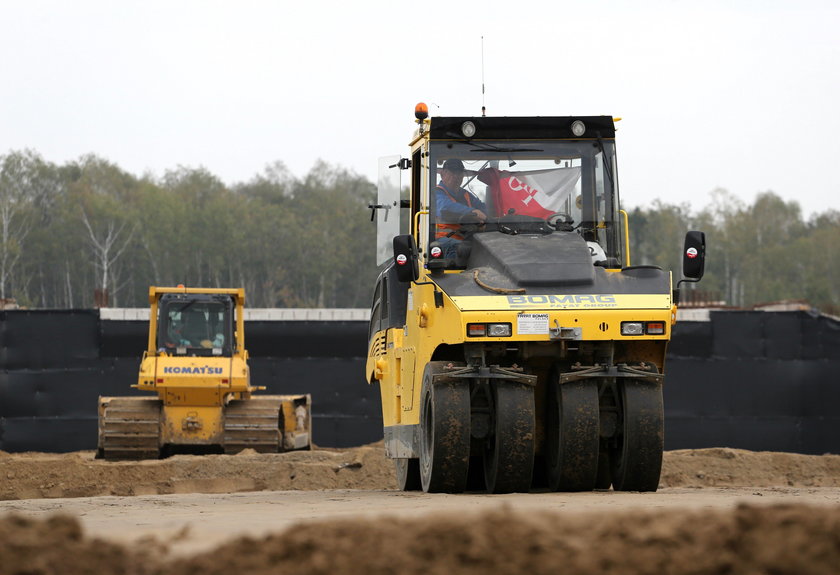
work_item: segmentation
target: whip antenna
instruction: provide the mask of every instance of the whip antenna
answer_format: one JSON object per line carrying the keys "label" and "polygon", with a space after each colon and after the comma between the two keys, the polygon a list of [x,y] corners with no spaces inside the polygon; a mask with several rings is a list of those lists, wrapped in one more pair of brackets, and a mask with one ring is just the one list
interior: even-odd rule
{"label": "whip antenna", "polygon": [[481,39],[481,71],[482,83],[481,87],[482,97],[482,108],[481,106],[482,113],[482,117],[486,116],[485,97],[484,71],[484,38],[482,34]]}

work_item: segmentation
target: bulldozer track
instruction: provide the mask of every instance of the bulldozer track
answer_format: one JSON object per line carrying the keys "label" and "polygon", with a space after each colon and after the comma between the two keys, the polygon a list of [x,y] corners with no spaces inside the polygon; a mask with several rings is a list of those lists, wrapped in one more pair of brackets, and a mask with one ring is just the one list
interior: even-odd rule
{"label": "bulldozer track", "polygon": [[248,448],[253,449],[260,453],[275,453],[281,450],[282,434],[280,430],[280,414],[283,398],[275,396],[256,396],[245,400],[233,400],[225,407],[224,438],[224,451],[228,454],[234,454]]}
{"label": "bulldozer track", "polygon": [[155,459],[159,457],[160,417],[161,401],[153,398],[139,398],[115,397],[113,398],[100,398],[99,455],[107,460],[126,460]]}

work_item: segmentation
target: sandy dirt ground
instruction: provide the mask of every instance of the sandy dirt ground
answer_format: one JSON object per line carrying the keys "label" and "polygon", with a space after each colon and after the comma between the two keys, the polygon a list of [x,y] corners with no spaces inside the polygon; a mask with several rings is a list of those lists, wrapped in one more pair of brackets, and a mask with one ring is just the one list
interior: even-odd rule
{"label": "sandy dirt ground", "polygon": [[569,573],[840,573],[840,455],[812,456],[719,449],[666,452],[660,488],[657,493],[553,493],[537,490],[528,494],[491,495],[476,493],[453,495],[396,492],[392,463],[384,457],[381,444],[351,449],[264,455],[248,452],[235,456],[178,456],[163,461],[109,462],[94,460],[92,451],[66,454],[0,454],[0,575],[11,573],[285,573],[422,573],[557,573],[557,565],[566,565]]}

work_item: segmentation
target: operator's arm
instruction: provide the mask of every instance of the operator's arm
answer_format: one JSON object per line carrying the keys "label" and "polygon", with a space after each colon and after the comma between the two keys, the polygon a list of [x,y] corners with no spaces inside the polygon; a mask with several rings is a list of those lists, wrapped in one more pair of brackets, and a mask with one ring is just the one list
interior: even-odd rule
{"label": "operator's arm", "polygon": [[487,210],[483,201],[479,199],[476,195],[468,191],[466,191],[470,198],[471,207],[468,207],[469,211],[468,219],[464,219],[464,215],[460,221],[463,223],[476,223],[476,221],[481,224],[485,223],[487,216]]}
{"label": "operator's arm", "polygon": [[477,209],[486,215],[487,213],[487,209],[485,203],[474,194],[469,192],[472,198],[473,209]]}
{"label": "operator's arm", "polygon": [[443,223],[457,223],[465,216],[471,213],[475,209],[452,200],[446,193],[439,189],[436,189],[436,209],[438,220]]}

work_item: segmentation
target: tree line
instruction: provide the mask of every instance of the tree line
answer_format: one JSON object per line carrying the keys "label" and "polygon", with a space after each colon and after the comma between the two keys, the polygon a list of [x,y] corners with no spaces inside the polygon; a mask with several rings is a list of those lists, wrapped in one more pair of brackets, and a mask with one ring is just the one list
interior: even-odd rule
{"label": "tree line", "polygon": [[184,285],[206,287],[245,287],[248,307],[368,307],[376,272],[374,257],[375,227],[370,221],[368,205],[376,198],[375,185],[346,169],[318,162],[304,178],[295,178],[280,161],[248,181],[228,187],[208,170],[179,167],[158,178],[148,175],[137,177],[94,154],[59,166],[29,149],[0,156],[0,298],[16,300],[18,305],[36,308],[89,308],[101,303],[114,307],[147,307],[149,285]]}
{"label": "tree line", "polygon": [[786,201],[771,191],[760,193],[751,205],[747,205],[726,190],[719,189],[712,192],[710,205],[694,214],[688,206],[668,204],[656,200],[651,207],[633,209],[629,213],[633,263],[657,265],[674,270],[675,281],[680,269],[682,253],[682,238],[688,228],[705,231],[707,244],[706,273],[700,284],[692,284],[687,288],[698,293],[699,299],[736,307],[747,307],[786,300],[802,300],[827,313],[840,315],[840,212],[831,209],[804,219],[799,204],[794,201]]}
{"label": "tree line", "polygon": [[[177,167],[160,176],[135,176],[99,156],[89,155],[62,165],[51,163],[32,150],[22,150],[0,155],[0,298],[31,308],[146,307],[149,285],[186,285],[206,287],[245,287],[249,307],[368,307],[377,270],[374,262],[375,232],[367,206],[376,198],[375,185],[352,171],[320,161],[301,179],[277,161],[249,181],[228,186],[206,169]],[[715,190],[709,205],[695,214],[688,206],[659,202],[629,210],[632,264],[654,264],[679,273],[684,233],[691,228],[705,231],[707,239],[706,275],[700,284],[688,286],[699,298],[741,307],[782,300],[805,300],[830,314],[840,311],[840,211],[827,211],[804,220],[799,205],[770,192],[759,194],[750,206],[723,190]]]}

